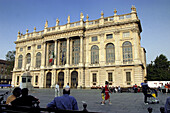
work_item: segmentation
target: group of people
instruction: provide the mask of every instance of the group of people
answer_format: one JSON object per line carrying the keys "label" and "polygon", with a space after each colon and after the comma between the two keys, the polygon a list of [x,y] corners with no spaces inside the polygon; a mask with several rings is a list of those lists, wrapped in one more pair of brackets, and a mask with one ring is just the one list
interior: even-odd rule
{"label": "group of people", "polygon": [[[60,93],[59,86],[60,85],[56,84],[55,89],[55,97],[53,101],[47,104],[47,108],[55,108],[65,110],[78,110],[78,105],[76,99],[72,96],[70,96],[70,90],[69,83],[67,83],[67,85],[63,90],[63,96],[60,96]],[[32,106],[34,102],[41,102],[37,98],[31,95],[28,95],[28,90],[29,92],[28,88],[24,88],[22,89],[18,87],[17,87],[13,90],[12,95],[9,96],[6,101],[6,104],[14,106],[26,106],[30,107]]]}
{"label": "group of people", "polygon": [[22,89],[18,87],[16,87],[13,91],[12,93],[14,93],[8,97],[6,101],[6,104],[14,106],[30,106],[31,108],[32,104],[33,101],[37,102],[40,100],[34,97],[35,96],[28,95],[28,90],[29,92],[28,88],[24,88]]}
{"label": "group of people", "polygon": [[170,87],[170,83],[166,83],[164,86],[163,83],[161,87],[158,87],[158,90],[162,92],[167,94],[169,91]]}

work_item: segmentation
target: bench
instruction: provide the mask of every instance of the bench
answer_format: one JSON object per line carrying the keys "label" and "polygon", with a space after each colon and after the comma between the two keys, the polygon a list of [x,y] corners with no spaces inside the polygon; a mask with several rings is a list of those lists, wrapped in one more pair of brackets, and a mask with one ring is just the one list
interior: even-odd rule
{"label": "bench", "polygon": [[[26,106],[12,106],[5,104],[1,104],[0,107],[0,113],[43,113],[41,112],[46,113],[84,113],[89,111],[86,109],[87,105],[88,104],[84,103],[83,106],[84,109],[81,111],[68,110],[64,110],[52,108],[41,108],[38,106],[34,106],[30,107]],[[91,113],[97,113],[95,112],[88,112]]]}

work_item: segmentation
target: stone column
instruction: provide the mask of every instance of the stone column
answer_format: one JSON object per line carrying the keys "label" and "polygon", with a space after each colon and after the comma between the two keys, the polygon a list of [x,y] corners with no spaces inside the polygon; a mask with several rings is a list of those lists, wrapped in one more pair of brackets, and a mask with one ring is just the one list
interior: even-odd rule
{"label": "stone column", "polygon": [[57,49],[58,44],[57,41],[58,43],[57,39],[55,42],[54,53],[55,57],[54,60],[54,64],[56,67],[57,63],[57,57],[58,59],[57,54],[58,50]]}
{"label": "stone column", "polygon": [[42,70],[40,72],[40,79],[39,84],[39,88],[41,88],[45,87],[44,80],[45,82],[45,72],[46,71]]}
{"label": "stone column", "polygon": [[121,55],[123,55],[119,52],[121,52],[120,49],[121,51],[120,44],[120,34],[119,33],[121,32],[117,31],[116,31],[114,32],[115,36],[115,63],[116,65],[120,65],[121,63]]}
{"label": "stone column", "polygon": [[83,68],[79,68],[78,75],[78,87],[85,87],[85,79],[84,72]]}
{"label": "stone column", "polygon": [[43,42],[43,48],[41,60],[41,68],[44,68],[46,63],[46,59],[45,61],[46,57],[46,42]]}
{"label": "stone column", "polygon": [[[134,62],[136,64],[140,63],[139,62],[139,36],[138,38],[139,29],[138,28],[134,28],[133,30],[132,28],[132,32],[133,36],[132,34],[133,38],[134,44],[133,42],[134,46],[132,44],[132,49],[133,47],[135,48],[131,50],[134,50],[134,52],[132,51]],[[133,53],[134,53],[134,54],[133,55]]]}
{"label": "stone column", "polygon": [[16,76],[15,72],[13,72],[12,79],[12,83],[11,84],[15,86],[16,82],[16,78],[15,80]]}
{"label": "stone column", "polygon": [[16,47],[16,54],[14,66],[14,70],[12,71],[15,71],[18,67],[18,57],[19,59],[18,53],[19,49],[18,51],[19,47]]}
{"label": "stone column", "polygon": [[64,71],[64,88],[67,84],[68,82],[69,84],[70,72],[70,71],[67,67]]}
{"label": "stone column", "polygon": [[70,57],[69,54],[70,50],[69,52],[70,44],[70,40],[71,39],[67,38],[67,49],[66,62],[67,67],[69,65],[69,61]]}
{"label": "stone column", "polygon": [[57,56],[57,63],[59,67],[60,64],[60,53],[61,55],[60,50],[60,43],[58,43],[58,56],[57,54],[58,58]]}
{"label": "stone column", "polygon": [[106,56],[105,51],[104,38],[104,34],[100,34],[100,41],[99,54],[99,64],[102,66],[106,65],[105,64],[105,60],[106,62],[105,57]]}
{"label": "stone column", "polygon": [[83,36],[80,36],[80,61],[79,65],[82,66],[83,66],[83,65],[84,60],[83,62],[84,55],[83,57],[84,51],[84,50],[83,46],[84,48],[83,44],[84,46],[83,41]]}
{"label": "stone column", "polygon": [[48,68],[49,64],[49,44],[47,42],[46,54],[46,65]]}
{"label": "stone column", "polygon": [[51,84],[51,88],[54,87],[55,87],[56,81],[56,70],[54,70],[56,69],[52,70],[52,77]]}
{"label": "stone column", "polygon": [[73,47],[72,43],[73,45],[73,40],[71,40],[70,43],[70,65],[72,65],[72,56]]}
{"label": "stone column", "polygon": [[31,70],[35,67],[36,59],[34,59],[35,57],[34,58],[35,48],[35,44],[33,44],[31,50],[32,50],[31,59],[31,63],[30,70]]}
{"label": "stone column", "polygon": [[90,60],[89,62],[90,57],[89,50],[90,50],[89,45],[89,37],[86,37],[86,57],[85,55],[86,59],[85,64],[87,66],[89,66],[89,64]]}
{"label": "stone column", "polygon": [[24,53],[23,51],[24,55],[23,53],[23,58],[22,71],[26,70],[25,69],[26,63],[26,52],[27,46],[24,46],[23,49]]}

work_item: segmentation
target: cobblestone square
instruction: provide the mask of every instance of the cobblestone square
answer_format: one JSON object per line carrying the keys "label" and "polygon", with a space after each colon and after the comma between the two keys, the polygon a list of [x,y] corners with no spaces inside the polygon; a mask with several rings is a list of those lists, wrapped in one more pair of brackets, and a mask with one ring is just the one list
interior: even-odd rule
{"label": "cobblestone square", "polygon": [[[112,93],[111,95],[111,99],[112,105],[109,105],[107,101],[105,105],[100,105],[101,99],[101,90],[92,89],[71,89],[71,95],[75,97],[78,103],[79,110],[82,110],[83,108],[83,101],[87,103],[87,110],[90,111],[100,112],[115,113],[147,113],[147,109],[148,107],[152,107],[153,109],[153,113],[160,113],[159,111],[160,107],[164,107],[165,101],[166,103],[166,98],[170,96],[170,94],[163,94],[160,92],[158,93],[158,97],[160,101],[159,104],[154,104],[144,105],[143,98],[143,93]],[[31,91],[28,93],[40,99],[40,107],[46,107],[46,105],[54,99],[54,89],[35,89]],[[6,89],[0,89],[0,94],[5,93],[3,92],[10,90],[5,88]],[[62,92],[61,90],[61,94],[62,96]]]}

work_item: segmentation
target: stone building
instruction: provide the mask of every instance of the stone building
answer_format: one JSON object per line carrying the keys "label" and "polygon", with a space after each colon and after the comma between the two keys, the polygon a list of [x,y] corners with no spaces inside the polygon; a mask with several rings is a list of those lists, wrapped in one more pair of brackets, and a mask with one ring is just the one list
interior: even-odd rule
{"label": "stone building", "polygon": [[[12,73],[9,74],[7,71],[8,69],[9,64],[10,66],[10,62],[5,60],[1,60],[0,58],[0,84],[11,84],[12,78]],[[12,71],[12,70],[11,69],[11,71]]]}
{"label": "stone building", "polygon": [[44,30],[40,31],[36,31],[36,27],[32,33],[28,33],[28,28],[25,35],[18,32],[18,36],[15,42],[16,46],[16,53],[15,66],[13,70],[12,84],[15,86],[18,86],[21,80],[22,75],[26,69],[26,65],[29,64],[30,66],[30,71],[32,78],[32,83],[34,87],[45,88],[52,87],[58,82],[61,87],[69,83],[71,87],[84,87],[89,88],[93,86],[104,86],[105,81],[109,81],[111,86],[115,86],[128,87],[134,84],[140,85],[146,75],[146,68],[145,49],[140,45],[141,38],[140,34],[142,31],[141,25],[137,15],[136,9],[133,5],[130,13],[121,15],[117,15],[116,8],[114,11],[114,15],[109,17],[104,17],[104,13],[101,11],[101,18],[94,20],[89,20],[89,16],[87,14],[85,22],[84,19],[83,13],[80,14],[80,21],[71,23],[68,15],[67,24],[63,25],[59,25],[59,19],[56,20],[56,25],[53,27],[48,27],[48,22],[46,19]]}

